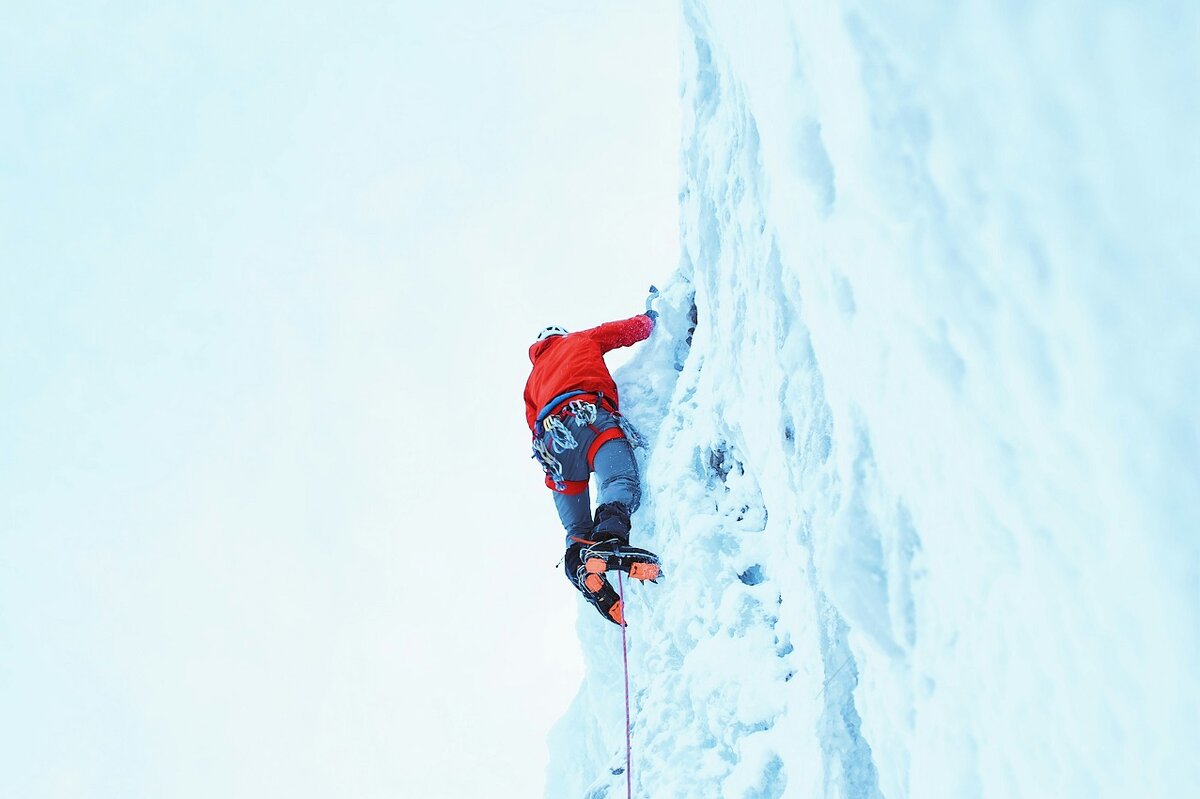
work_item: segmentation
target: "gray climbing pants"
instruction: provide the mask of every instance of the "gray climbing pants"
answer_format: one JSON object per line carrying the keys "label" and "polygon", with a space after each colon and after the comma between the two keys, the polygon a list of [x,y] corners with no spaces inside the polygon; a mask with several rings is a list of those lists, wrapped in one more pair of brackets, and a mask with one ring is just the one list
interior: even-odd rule
{"label": "gray climbing pants", "polygon": [[[636,459],[626,438],[615,438],[601,445],[594,458],[593,469],[599,484],[598,504],[617,502],[626,506],[631,514],[640,506],[640,482]],[[586,538],[591,532],[593,522],[589,488],[586,483],[581,492],[571,494],[555,491],[554,500],[561,521],[567,533],[566,545],[571,545],[573,536]]]}

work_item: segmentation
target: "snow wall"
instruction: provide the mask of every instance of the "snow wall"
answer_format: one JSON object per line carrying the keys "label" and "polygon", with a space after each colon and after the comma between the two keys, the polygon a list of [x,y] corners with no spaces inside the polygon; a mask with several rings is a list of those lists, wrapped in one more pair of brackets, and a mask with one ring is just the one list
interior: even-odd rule
{"label": "snow wall", "polygon": [[[663,292],[659,330],[618,376],[624,409],[648,440],[640,453],[647,496],[634,519],[633,542],[660,552],[667,575],[663,584],[627,587],[633,712],[633,788],[638,797],[1172,797],[1190,795],[1200,781],[1200,449],[1195,407],[1200,375],[1200,206],[1192,191],[1200,175],[1200,13],[1194,4],[1056,3],[819,3],[683,3],[682,264]],[[620,631],[582,604],[579,625],[588,671],[577,698],[550,736],[549,799],[626,796]]]}

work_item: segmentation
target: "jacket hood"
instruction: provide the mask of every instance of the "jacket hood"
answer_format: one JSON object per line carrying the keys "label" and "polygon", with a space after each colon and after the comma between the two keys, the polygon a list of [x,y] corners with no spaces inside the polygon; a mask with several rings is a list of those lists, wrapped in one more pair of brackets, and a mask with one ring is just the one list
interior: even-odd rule
{"label": "jacket hood", "polygon": [[528,350],[531,363],[535,363],[555,341],[565,338],[565,336],[552,336],[540,341],[535,341]]}

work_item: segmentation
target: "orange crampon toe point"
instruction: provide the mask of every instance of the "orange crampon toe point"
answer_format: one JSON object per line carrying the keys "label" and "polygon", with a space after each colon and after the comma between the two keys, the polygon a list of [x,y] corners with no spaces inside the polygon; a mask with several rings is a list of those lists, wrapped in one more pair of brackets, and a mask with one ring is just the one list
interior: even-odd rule
{"label": "orange crampon toe point", "polygon": [[625,622],[623,616],[623,601],[619,601],[613,605],[608,612],[608,615],[618,624],[625,627]]}
{"label": "orange crampon toe point", "polygon": [[654,580],[660,575],[660,570],[658,564],[648,563],[636,562],[631,564],[629,573],[631,578],[644,581],[649,580]]}

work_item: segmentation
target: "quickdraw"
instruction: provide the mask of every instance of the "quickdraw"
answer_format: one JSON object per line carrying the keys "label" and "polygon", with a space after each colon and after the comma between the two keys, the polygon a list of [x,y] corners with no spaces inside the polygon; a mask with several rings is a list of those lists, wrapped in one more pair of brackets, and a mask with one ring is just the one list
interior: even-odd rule
{"label": "quickdraw", "polygon": [[563,491],[566,487],[562,464],[549,450],[540,439],[534,438],[533,443],[534,457],[538,460],[546,474],[554,481],[557,490]]}
{"label": "quickdraw", "polygon": [[556,453],[561,453],[567,450],[575,449],[579,444],[572,434],[570,430],[558,416],[551,416],[544,421],[543,426],[550,435],[552,444]]}
{"label": "quickdraw", "polygon": [[619,427],[620,427],[632,448],[637,449],[646,447],[646,440],[629,419],[620,413],[614,414]]}
{"label": "quickdraw", "polygon": [[597,409],[596,404],[582,400],[572,400],[568,405],[567,412],[571,414],[575,420],[576,426],[581,427],[594,424],[597,418]]}

